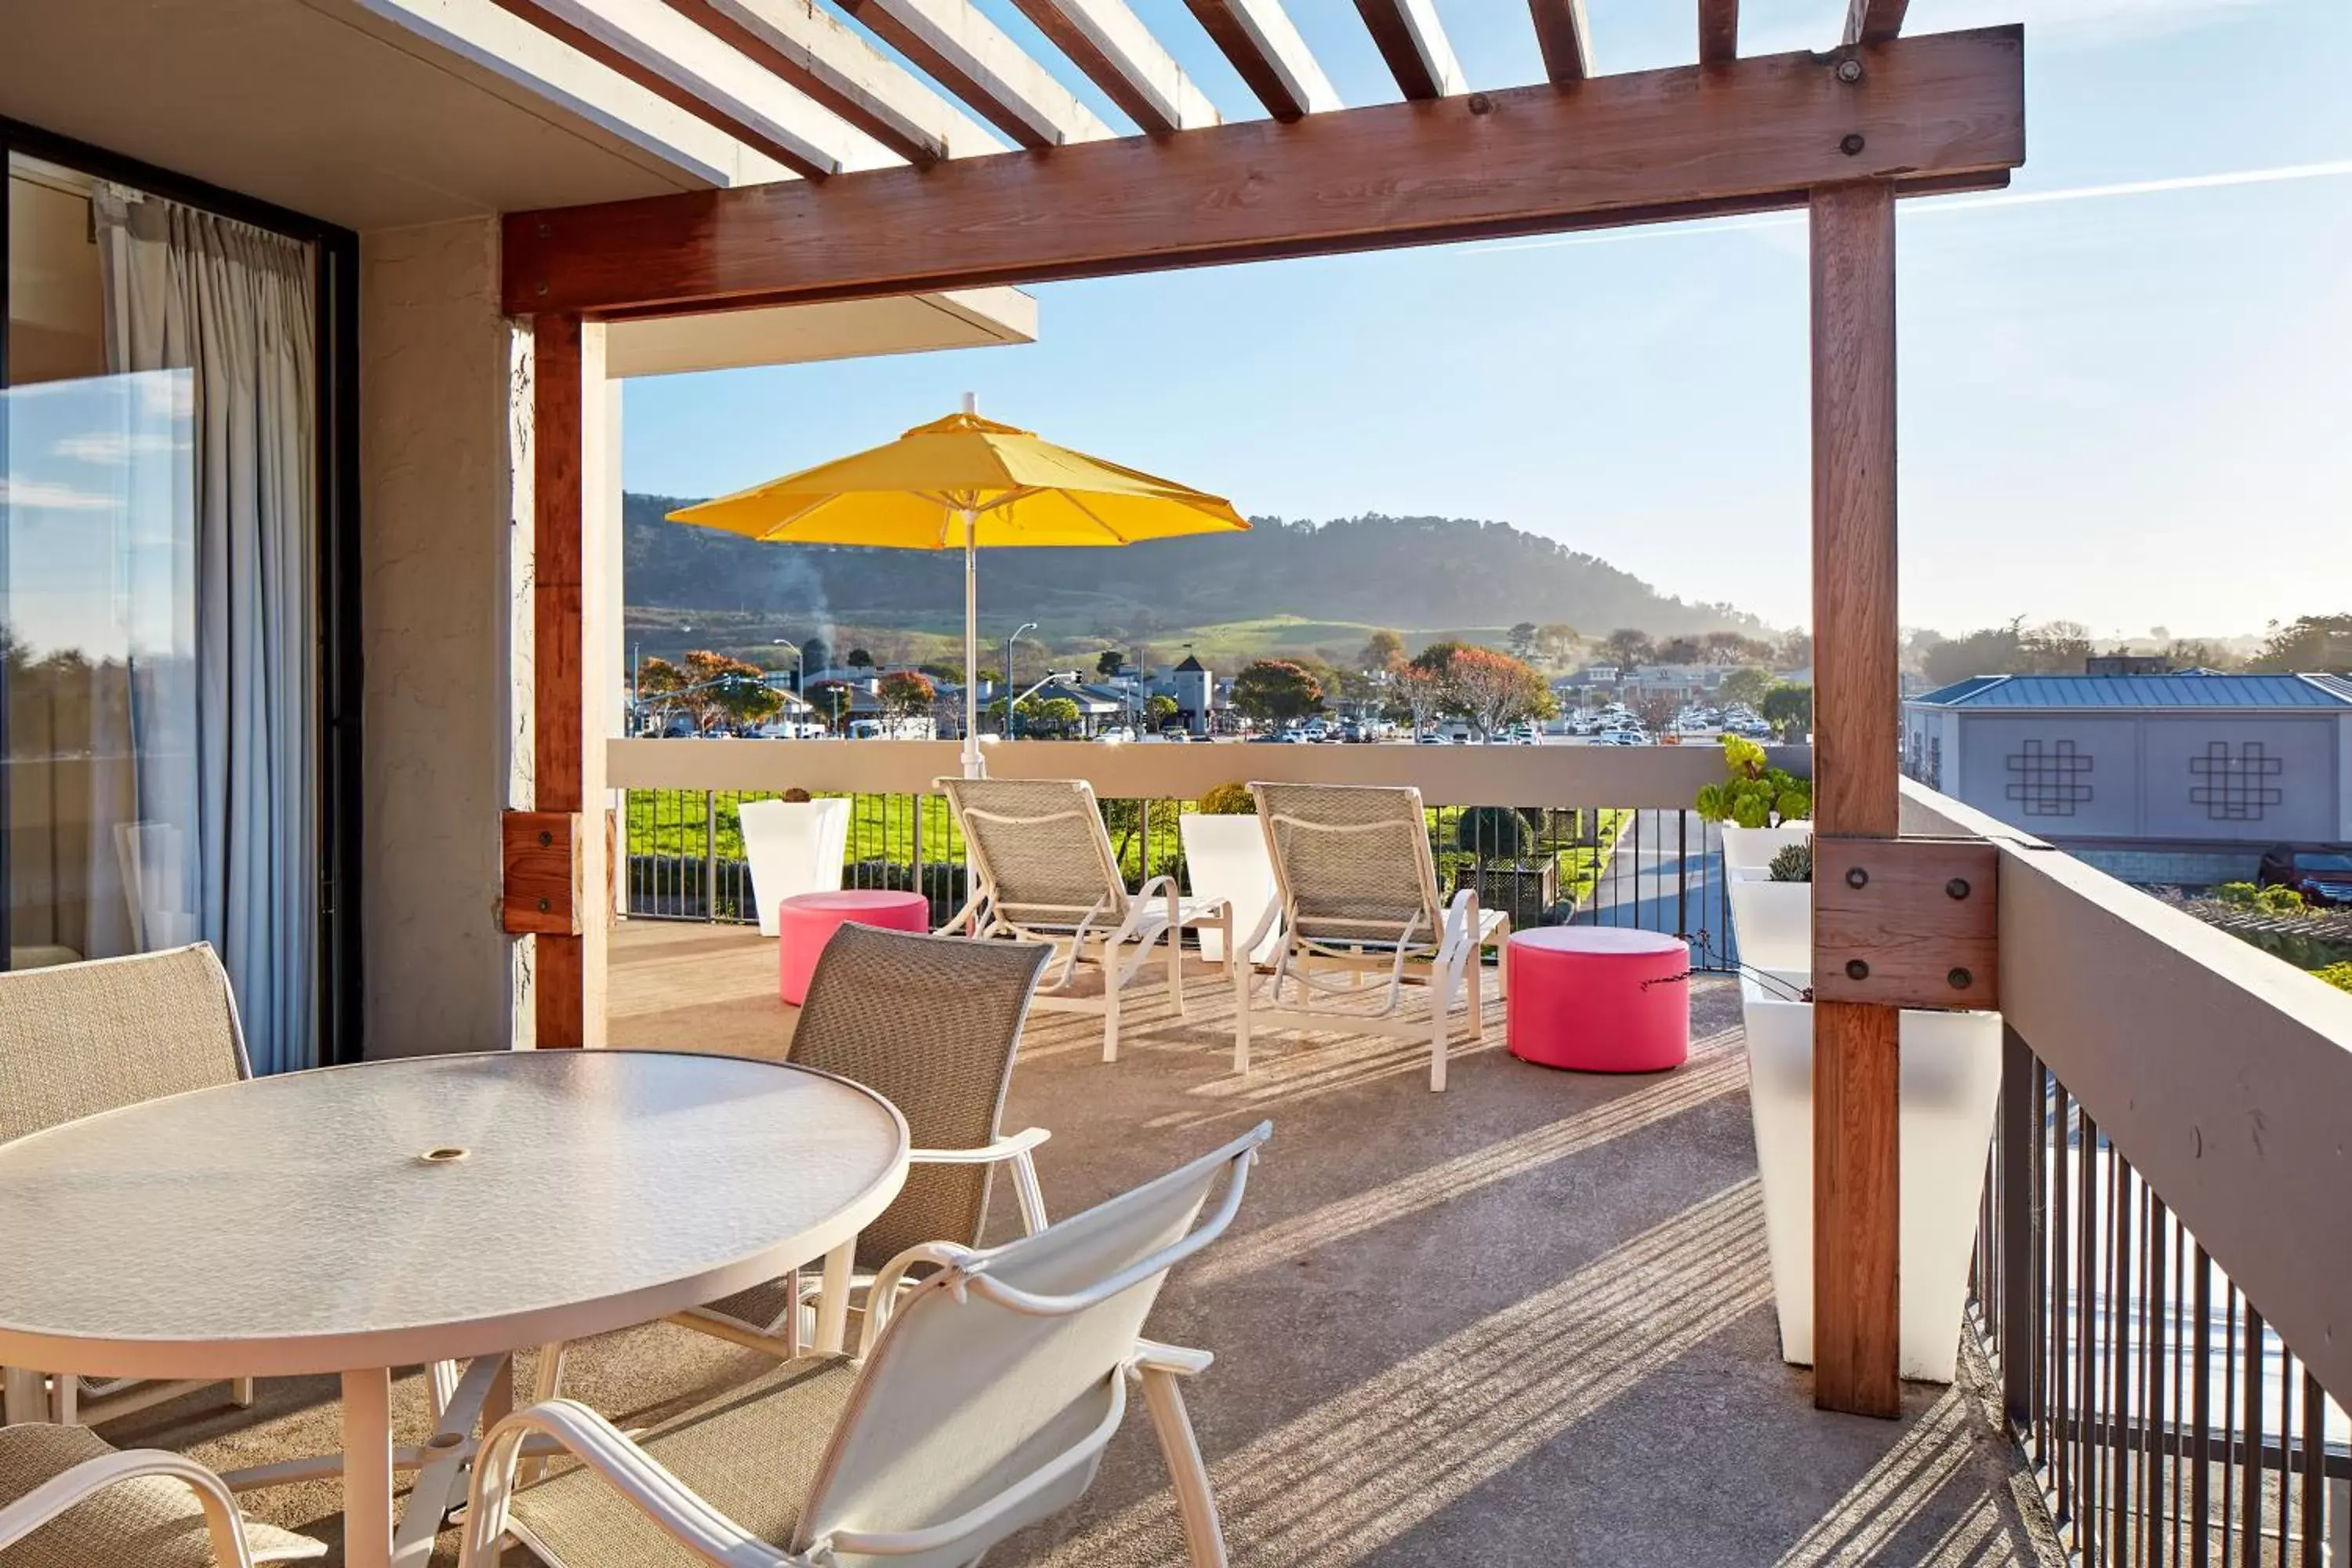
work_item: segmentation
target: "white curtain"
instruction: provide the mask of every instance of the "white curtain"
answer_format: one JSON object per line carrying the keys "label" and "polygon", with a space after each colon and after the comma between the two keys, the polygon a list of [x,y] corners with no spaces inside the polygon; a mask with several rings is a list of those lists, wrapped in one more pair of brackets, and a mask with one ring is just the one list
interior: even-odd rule
{"label": "white curtain", "polygon": [[194,931],[216,947],[231,977],[257,1071],[286,1070],[315,1064],[317,1037],[316,796],[315,313],[310,247],[204,211],[113,186],[101,186],[93,203],[100,252],[109,367],[115,374],[187,371],[160,382],[190,403],[181,415],[193,445],[194,731],[192,748],[134,732],[141,752],[192,771],[193,840],[157,852],[157,873],[184,886],[148,903],[191,910]]}

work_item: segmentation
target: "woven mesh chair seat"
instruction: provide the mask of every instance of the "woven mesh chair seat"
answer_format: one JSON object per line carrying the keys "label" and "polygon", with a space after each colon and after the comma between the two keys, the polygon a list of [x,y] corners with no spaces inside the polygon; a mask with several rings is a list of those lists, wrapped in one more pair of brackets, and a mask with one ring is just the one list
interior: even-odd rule
{"label": "woven mesh chair seat", "polygon": [[[656,1425],[636,1439],[637,1446],[712,1508],[779,1550],[787,1549],[814,1476],[857,1382],[856,1369],[845,1356],[795,1360]],[[639,1568],[708,1568],[708,1561],[683,1546],[591,1471],[572,1468],[518,1493],[511,1505],[511,1528],[536,1552],[554,1562],[625,1564]]]}
{"label": "woven mesh chair seat", "polygon": [[[1003,1102],[1035,977],[1050,955],[1043,943],[990,942],[890,931],[852,924],[838,929],[819,960],[793,1036],[790,1061],[847,1078],[876,1091],[899,1109],[916,1150],[962,1150],[985,1146],[997,1137]],[[910,1246],[937,1239],[977,1246],[987,1211],[992,1165],[910,1165],[899,1196],[860,1234],[856,1259],[858,1268],[872,1273]],[[766,1331],[779,1326],[792,1299],[785,1282],[775,1280],[709,1304],[708,1310]]]}
{"label": "woven mesh chair seat", "polygon": [[1442,925],[1421,797],[1416,790],[1380,786],[1255,784],[1282,888],[1295,909],[1295,932],[1303,939],[1327,943],[1391,945],[1408,938],[1413,947],[1434,946]]}
{"label": "woven mesh chair seat", "polygon": [[1105,827],[1090,787],[1075,781],[941,780],[978,868],[993,894],[998,914],[1022,925],[1068,927],[1096,910],[1095,926],[1114,929],[1125,914],[1128,893],[1112,860]]}
{"label": "woven mesh chair seat", "polygon": [[[0,1564],[7,1568],[216,1568],[201,1507],[186,1485],[166,1478],[148,1477],[121,1481],[86,1499],[14,1545],[0,1551]],[[84,1427],[41,1425],[0,1426],[0,1502],[12,1502],[75,1466],[113,1452],[110,1445]],[[278,1563],[321,1557],[328,1550],[323,1542],[247,1519],[245,1531],[257,1563]]]}

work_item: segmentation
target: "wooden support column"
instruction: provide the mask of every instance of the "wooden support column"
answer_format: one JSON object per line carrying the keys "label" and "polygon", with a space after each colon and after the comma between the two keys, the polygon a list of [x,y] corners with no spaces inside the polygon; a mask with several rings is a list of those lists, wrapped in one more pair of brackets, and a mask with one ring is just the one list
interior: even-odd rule
{"label": "wooden support column", "polygon": [[[1819,837],[1894,837],[1899,832],[1895,453],[1895,285],[1894,185],[1883,180],[1815,188],[1810,198],[1813,472],[1814,821]],[[1889,1418],[1899,1414],[1898,1320],[1897,1010],[1890,1006],[1817,1000],[1814,1005],[1814,1338],[1817,1406]],[[1814,963],[1824,962],[1817,930]]]}
{"label": "wooden support column", "polygon": [[[540,813],[580,813],[583,808],[583,324],[577,315],[542,314],[533,319],[532,418],[533,805]],[[537,934],[534,977],[536,1042],[541,1048],[579,1047],[586,1042],[585,942],[581,934]]]}

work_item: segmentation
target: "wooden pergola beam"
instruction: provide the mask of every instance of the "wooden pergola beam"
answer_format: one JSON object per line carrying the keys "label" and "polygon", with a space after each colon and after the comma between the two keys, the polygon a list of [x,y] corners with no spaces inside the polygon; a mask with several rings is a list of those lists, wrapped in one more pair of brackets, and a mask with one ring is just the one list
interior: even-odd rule
{"label": "wooden pergola beam", "polygon": [[1739,0],[1697,0],[1698,58],[1703,65],[1727,64],[1738,57]]}
{"label": "wooden pergola beam", "polygon": [[1580,81],[1593,75],[1591,29],[1584,0],[1528,0],[1530,14],[1548,79],[1555,83]]}
{"label": "wooden pergola beam", "polygon": [[1455,95],[1466,89],[1464,77],[1431,0],[1357,0],[1358,9],[1405,99],[1423,101]]}
{"label": "wooden pergola beam", "polygon": [[1844,44],[1885,42],[1899,36],[1904,24],[1909,0],[1849,0],[1849,7],[1842,39]]}
{"label": "wooden pergola beam", "polygon": [[[541,314],[532,321],[531,447],[533,687],[533,806],[537,812],[576,816],[584,811],[583,709],[583,323],[575,315]],[[537,934],[533,985],[535,1039],[541,1048],[579,1047],[587,1043],[585,942],[581,934]]]}
{"label": "wooden pergola beam", "polygon": [[1881,178],[1901,192],[1998,188],[2024,156],[2022,29],[2011,26],[1912,37],[1858,50],[1864,68],[1844,81],[1837,59],[1800,53],[1596,78],[1570,94],[1547,86],[1312,115],[1293,125],[1255,121],[1156,139],[1140,138],[835,176],[507,216],[502,300],[509,313],[658,314],[1024,282],[1798,207],[1815,185]]}
{"label": "wooden pergola beam", "polygon": [[1341,108],[1341,100],[1278,0],[1186,0],[1192,14],[1276,120],[1293,122],[1309,113],[1328,112]]}

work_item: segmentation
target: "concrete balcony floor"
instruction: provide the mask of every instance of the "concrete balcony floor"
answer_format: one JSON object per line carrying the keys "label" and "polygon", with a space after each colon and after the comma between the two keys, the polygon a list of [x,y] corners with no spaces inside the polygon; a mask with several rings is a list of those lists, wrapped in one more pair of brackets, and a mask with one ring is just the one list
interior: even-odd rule
{"label": "concrete balcony floor", "polygon": [[[1228,1072],[1230,1000],[1203,965],[1181,1021],[1156,984],[1136,989],[1120,1063],[1099,1062],[1099,1019],[1066,1014],[1033,1016],[1004,1123],[1054,1130],[1038,1163],[1050,1211],[1074,1213],[1270,1117],[1277,1129],[1233,1233],[1172,1279],[1151,1321],[1155,1337],[1214,1351],[1217,1365],[1187,1393],[1237,1564],[1486,1563],[1630,1568],[1839,1563],[1982,1565],[2058,1562],[2030,1482],[1995,1426],[1985,1364],[1970,1351],[1958,1387],[1908,1386],[1898,1423],[1820,1414],[1811,1406],[1811,1375],[1779,1358],[1734,986],[1710,978],[1693,986],[1693,1059],[1672,1075],[1619,1079],[1545,1071],[1507,1057],[1497,1007],[1480,1044],[1458,1047],[1448,1093],[1427,1092],[1425,1047],[1381,1037],[1263,1033],[1246,1081]],[[614,933],[608,1007],[614,1046],[780,1054],[792,1016],[774,1001],[773,944],[734,928],[637,923]],[[992,1554],[991,1564],[1181,1568],[1181,1539],[1155,1447],[1138,1410],[1083,1505]],[[109,1429],[117,1441],[163,1442],[228,1467],[331,1448],[337,1429],[331,1383],[266,1382],[255,1410],[226,1413],[204,1394]],[[565,1391],[632,1425],[756,1364],[755,1356],[656,1324],[576,1349]],[[255,1512],[332,1541],[340,1534],[335,1488],[306,1485],[250,1495]],[[424,1431],[422,1392],[414,1374],[400,1384],[415,1441]],[[994,1235],[1015,1228],[1009,1190],[999,1184]]]}

